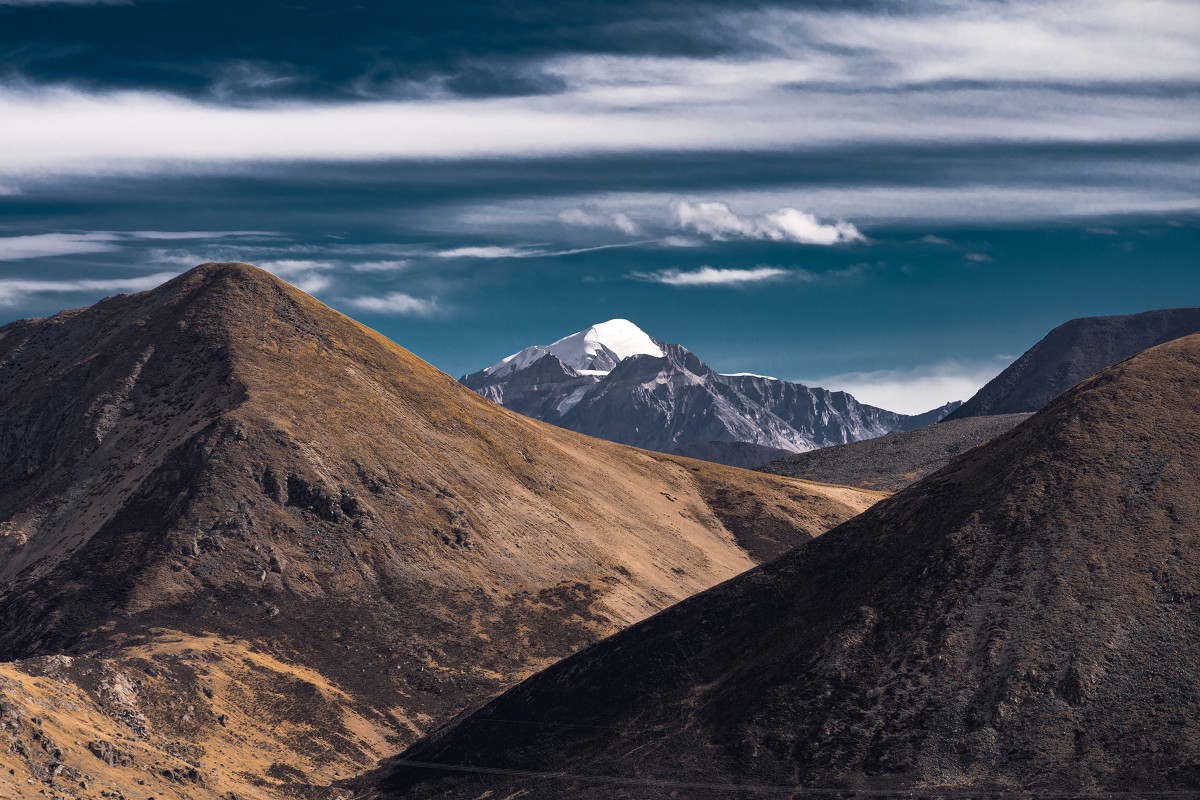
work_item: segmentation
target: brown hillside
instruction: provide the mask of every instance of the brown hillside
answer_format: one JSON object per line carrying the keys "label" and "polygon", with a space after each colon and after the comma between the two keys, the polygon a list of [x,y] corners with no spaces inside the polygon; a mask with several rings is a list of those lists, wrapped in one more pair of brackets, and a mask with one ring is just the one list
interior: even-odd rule
{"label": "brown hillside", "polygon": [[[363,789],[373,797],[628,797],[731,796],[735,787],[760,786],[746,796],[838,789],[977,798],[1026,791],[1090,796],[1102,792],[1200,794],[1200,381],[1200,334],[1153,348],[1086,381],[1025,422],[801,549],[685,602],[541,673],[446,731],[424,740]],[[421,762],[445,762],[450,770],[418,766]]]}
{"label": "brown hillside", "polygon": [[[876,495],[786,480],[638,451],[553,428],[496,407],[391,342],[262,271],[242,264],[205,264],[152,291],[0,329],[0,655],[13,663],[0,690],[18,718],[46,717],[20,674],[40,671],[38,658],[66,654],[84,667],[57,667],[38,690],[88,698],[96,706],[142,749],[223,752],[241,768],[205,757],[206,787],[180,783],[175,792],[288,792],[352,771],[579,648],[810,538],[870,506]],[[118,671],[127,690],[117,707],[86,670]],[[196,694],[207,680],[240,687],[226,696]],[[46,763],[13,756],[39,782]],[[272,771],[263,753],[275,753],[281,766]]]}

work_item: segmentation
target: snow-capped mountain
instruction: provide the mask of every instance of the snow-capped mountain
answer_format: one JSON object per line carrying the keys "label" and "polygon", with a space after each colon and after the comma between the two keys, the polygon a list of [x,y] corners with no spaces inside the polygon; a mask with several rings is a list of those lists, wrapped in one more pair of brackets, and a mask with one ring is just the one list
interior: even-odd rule
{"label": "snow-capped mountain", "polygon": [[954,404],[914,417],[859,403],[851,395],[748,373],[718,374],[684,347],[655,340],[626,319],[604,322],[550,344],[529,347],[460,380],[464,385],[512,410],[571,430],[630,445],[666,452],[704,443],[711,459],[745,466],[745,448],[738,449],[738,457],[721,458],[722,443],[747,443],[793,453],[865,439],[933,423],[958,406]]}
{"label": "snow-capped mountain", "polygon": [[663,352],[656,342],[633,323],[622,319],[614,319],[563,338],[548,346],[534,345],[512,355],[485,369],[484,373],[492,377],[503,377],[526,368],[547,354],[553,355],[562,363],[581,373],[607,374],[620,361],[633,355],[648,355],[658,358],[663,357]]}

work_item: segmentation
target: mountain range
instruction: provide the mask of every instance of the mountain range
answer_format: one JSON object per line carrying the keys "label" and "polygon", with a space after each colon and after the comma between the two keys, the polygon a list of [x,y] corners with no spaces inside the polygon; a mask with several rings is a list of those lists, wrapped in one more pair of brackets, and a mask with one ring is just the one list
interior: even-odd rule
{"label": "mountain range", "polygon": [[860,403],[847,393],[815,388],[750,373],[720,374],[683,346],[654,339],[626,319],[601,323],[547,345],[534,345],[459,380],[466,386],[504,407],[570,430],[650,450],[685,454],[740,466],[754,466],[779,455],[852,442],[932,424],[958,407],[957,401],[920,415],[903,415]]}
{"label": "mountain range", "polygon": [[560,658],[816,536],[874,503],[881,495],[764,475],[628,448],[540,423],[486,401],[393,343],[263,271],[244,264],[204,264],[152,290],[0,329],[0,659],[0,795],[163,797],[293,797],[368,766]]}
{"label": "mountain range", "polygon": [[[1069,389],[1035,414],[974,416],[786,457],[757,473],[610,442],[537,421],[489,402],[400,347],[263,271],[241,263],[204,264],[151,291],[0,327],[0,797],[275,799],[279,798],[678,797],[838,794],[961,796],[1054,792],[1199,792],[1200,539],[1197,530],[1200,334],[1144,350]],[[519,396],[539,369],[589,381],[577,400],[616,415],[660,401],[659,418],[684,430],[683,411],[728,412],[802,406],[804,396],[855,410],[826,429],[882,411],[763,376],[719,376],[682,347],[653,340],[628,323],[606,324],[496,364],[490,389]],[[1149,314],[1169,326],[1127,318],[1075,321],[1076,335],[1039,342],[1005,391],[1023,396],[1046,378],[1121,355],[1121,331],[1182,331],[1187,309]],[[714,440],[752,459],[764,444]],[[896,495],[829,484],[902,489]]]}
{"label": "mountain range", "polygon": [[1200,792],[1200,536],[1196,525],[1200,479],[1200,336],[1190,336],[1145,351],[1082,382],[1024,422],[823,536],[566,659],[417,745],[356,786],[362,797],[678,798],[865,793],[875,796],[1092,795]]}

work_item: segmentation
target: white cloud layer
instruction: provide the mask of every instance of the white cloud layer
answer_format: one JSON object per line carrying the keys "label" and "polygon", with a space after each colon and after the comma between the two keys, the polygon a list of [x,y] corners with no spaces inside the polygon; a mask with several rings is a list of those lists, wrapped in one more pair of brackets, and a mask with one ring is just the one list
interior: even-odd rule
{"label": "white cloud layer", "polygon": [[393,292],[380,296],[364,296],[349,298],[345,298],[342,302],[355,309],[372,313],[427,317],[437,314],[441,310],[436,298],[423,299],[401,292]]}
{"label": "white cloud layer", "polygon": [[861,402],[900,413],[916,414],[925,412],[955,400],[967,400],[1008,365],[1010,359],[999,358],[990,362],[967,364],[951,361],[902,369],[842,374],[800,381],[807,385],[848,392]]}
{"label": "white cloud layer", "polygon": [[866,238],[850,223],[842,221],[830,224],[822,223],[812,214],[788,207],[753,217],[742,216],[732,211],[726,203],[716,201],[694,202],[683,200],[671,204],[671,220],[676,227],[705,235],[719,242],[732,238],[755,239],[825,245],[862,241]]}
{"label": "white cloud layer", "polygon": [[[703,266],[696,270],[686,271],[671,269],[648,273],[633,273],[630,277],[640,280],[681,287],[710,286],[739,286],[783,278],[793,273],[779,267],[759,267],[748,269],[718,268]],[[810,277],[807,272],[796,272],[799,276]]]}
{"label": "white cloud layer", "polygon": [[153,92],[91,92],[65,85],[40,89],[17,77],[0,86],[0,119],[20,120],[22,124],[0,126],[0,177],[176,170],[239,169],[243,163],[312,160],[442,159],[644,151],[799,149],[871,143],[1064,142],[1194,141],[1200,137],[1200,108],[1188,88],[1200,79],[1200,4],[1190,0],[1042,0],[1038,2],[947,1],[906,3],[903,12],[851,9],[761,9],[719,15],[729,42],[749,43],[732,58],[707,58],[567,54],[526,66],[566,85],[561,93],[521,97],[465,98],[434,94],[416,99],[335,103],[294,102],[258,107],[226,107]]}
{"label": "white cloud layer", "polygon": [[108,252],[118,249],[116,234],[105,232],[89,232],[85,233],[50,233],[0,238],[0,261],[17,260],[54,256]]}
{"label": "white cloud layer", "polygon": [[10,280],[0,280],[0,307],[14,305],[27,300],[30,296],[48,293],[58,294],[69,293],[115,293],[136,292],[151,289],[176,276],[175,272],[163,272],[130,279],[105,279],[46,281],[14,279]]}

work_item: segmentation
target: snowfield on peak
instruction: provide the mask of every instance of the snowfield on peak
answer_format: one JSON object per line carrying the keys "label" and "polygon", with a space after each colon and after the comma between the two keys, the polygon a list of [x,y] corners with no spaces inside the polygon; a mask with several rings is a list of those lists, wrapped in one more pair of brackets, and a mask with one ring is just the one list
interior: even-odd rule
{"label": "snowfield on peak", "polygon": [[612,319],[560,339],[548,346],[534,345],[509,356],[484,370],[487,375],[505,375],[524,369],[549,353],[573,369],[591,374],[607,374],[616,363],[635,355],[650,355],[656,358],[664,357],[664,353],[655,341],[632,322],[622,319]]}

